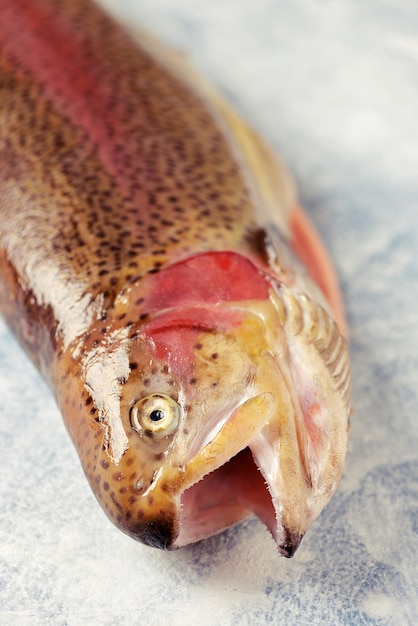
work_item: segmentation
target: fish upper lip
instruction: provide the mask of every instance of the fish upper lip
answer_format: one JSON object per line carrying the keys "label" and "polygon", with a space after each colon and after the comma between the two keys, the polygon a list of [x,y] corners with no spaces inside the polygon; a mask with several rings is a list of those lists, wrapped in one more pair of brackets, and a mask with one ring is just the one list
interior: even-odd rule
{"label": "fish upper lip", "polygon": [[[215,427],[205,430],[205,434],[193,445],[184,468],[184,489],[188,488],[209,473],[220,467],[250,444],[256,435],[267,425],[275,407],[274,395],[270,392],[263,392],[249,398],[232,409],[225,418],[220,419],[219,428]],[[213,431],[215,431],[214,437],[209,438]],[[224,445],[224,441],[228,441],[228,445]]]}
{"label": "fish upper lip", "polygon": [[[244,467],[244,475],[237,467],[242,467],[238,458],[241,452],[247,459],[252,457],[249,446],[254,439],[269,423],[276,405],[275,396],[270,392],[262,392],[245,400],[232,409],[213,426],[209,426],[190,451],[189,459],[183,469],[179,496],[178,521],[178,534],[170,547],[177,548],[190,542],[190,537],[202,539],[213,533],[213,524],[218,532],[250,514],[252,510],[252,506],[237,496],[234,489],[229,494],[225,494],[225,485],[234,484],[241,474],[245,480],[249,480]],[[263,486],[263,480],[251,458],[251,462],[260,481],[259,488]]]}
{"label": "fish upper lip", "polygon": [[223,407],[221,411],[217,412],[207,423],[194,439],[189,449],[186,460],[186,464],[194,457],[201,452],[204,447],[212,442],[216,438],[230,418],[234,415],[234,413],[250,399],[249,395],[248,397],[241,398],[240,402],[231,403],[227,408]]}

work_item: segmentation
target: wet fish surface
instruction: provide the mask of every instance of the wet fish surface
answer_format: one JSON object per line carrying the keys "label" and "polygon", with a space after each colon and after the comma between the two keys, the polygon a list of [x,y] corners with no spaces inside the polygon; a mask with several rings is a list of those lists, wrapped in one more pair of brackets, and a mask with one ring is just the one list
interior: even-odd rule
{"label": "wet fish surface", "polygon": [[284,556],[292,556],[306,531],[329,501],[340,481],[346,452],[351,382],[345,323],[338,284],[327,253],[299,205],[291,179],[266,145],[178,53],[168,51],[147,34],[129,34],[96,6],[83,0],[3,0],[0,30],[0,309],[7,323],[52,389],[91,487],[110,520],[128,535],[150,546],[171,549],[208,537],[254,513],[266,525]]}

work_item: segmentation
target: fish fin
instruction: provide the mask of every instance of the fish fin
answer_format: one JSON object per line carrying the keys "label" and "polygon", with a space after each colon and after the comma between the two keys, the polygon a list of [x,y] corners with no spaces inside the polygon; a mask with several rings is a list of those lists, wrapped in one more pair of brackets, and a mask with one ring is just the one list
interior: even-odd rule
{"label": "fish fin", "polygon": [[302,261],[316,284],[320,287],[332,309],[333,315],[343,336],[348,339],[348,327],[345,317],[343,300],[337,276],[331,259],[314,227],[301,207],[296,204],[292,210],[291,219],[291,230],[292,234],[291,245],[292,249]]}
{"label": "fish fin", "polygon": [[249,178],[253,177],[255,187],[260,198],[260,202],[258,206],[262,207],[263,213],[259,218],[265,223],[273,223],[280,232],[288,238],[291,236],[290,221],[292,209],[296,202],[296,188],[290,175],[284,165],[252,127],[245,123],[241,117],[218,95],[217,104],[229,127],[231,133],[236,140],[247,161],[247,173]]}

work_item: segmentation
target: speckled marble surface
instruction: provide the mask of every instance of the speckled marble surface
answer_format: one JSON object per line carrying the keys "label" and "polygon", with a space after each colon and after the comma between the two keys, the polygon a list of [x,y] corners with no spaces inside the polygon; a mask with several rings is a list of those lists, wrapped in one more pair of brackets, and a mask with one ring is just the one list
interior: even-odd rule
{"label": "speckled marble surface", "polygon": [[331,0],[158,0],[105,0],[131,21],[138,20],[186,53],[283,156],[296,176],[303,202],[331,252],[341,278],[350,326],[354,377],[352,430],[346,471],[339,491],[309,532],[293,560],[280,559],[267,532],[254,519],[198,545],[168,555],[137,545],[110,525],[91,494],[50,393],[0,322],[0,624],[20,625],[218,624],[343,625],[401,625],[418,623],[418,312],[418,6],[414,0],[370,0],[366,3]]}

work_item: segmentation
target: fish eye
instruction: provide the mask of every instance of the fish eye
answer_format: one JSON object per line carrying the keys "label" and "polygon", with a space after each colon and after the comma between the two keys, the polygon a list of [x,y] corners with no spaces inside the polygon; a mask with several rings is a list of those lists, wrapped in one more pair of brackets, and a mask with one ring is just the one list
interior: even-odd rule
{"label": "fish eye", "polygon": [[168,395],[162,393],[147,396],[137,401],[132,407],[130,413],[130,419],[132,428],[141,434],[150,435],[155,438],[161,439],[173,434],[177,429],[180,421],[181,411],[179,404]]}

